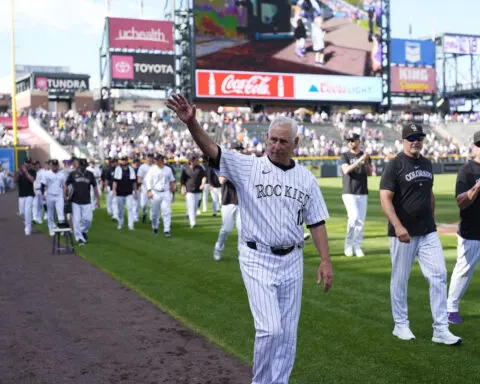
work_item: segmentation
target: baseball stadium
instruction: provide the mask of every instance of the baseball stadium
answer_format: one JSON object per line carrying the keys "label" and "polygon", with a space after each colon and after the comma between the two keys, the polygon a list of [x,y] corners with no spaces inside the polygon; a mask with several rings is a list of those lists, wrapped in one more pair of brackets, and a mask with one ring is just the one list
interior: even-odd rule
{"label": "baseball stadium", "polygon": [[[99,50],[92,64],[63,64],[32,49],[32,64],[18,64],[33,15],[51,11],[49,2],[40,0],[36,6],[11,0],[11,41],[1,46],[13,59],[3,67],[6,87],[0,97],[0,297],[4,307],[1,316],[0,383],[102,383],[242,384],[399,383],[478,383],[480,376],[477,326],[480,319],[480,275],[474,273],[480,254],[480,228],[476,219],[480,210],[480,94],[478,38],[459,20],[459,31],[425,37],[422,30],[413,38],[414,24],[398,0],[359,0],[161,1],[139,0],[134,7],[121,1],[68,1],[83,28],[95,13],[98,25],[86,37],[74,26],[58,23],[44,26]],[[54,39],[50,33],[39,32],[38,38]]]}

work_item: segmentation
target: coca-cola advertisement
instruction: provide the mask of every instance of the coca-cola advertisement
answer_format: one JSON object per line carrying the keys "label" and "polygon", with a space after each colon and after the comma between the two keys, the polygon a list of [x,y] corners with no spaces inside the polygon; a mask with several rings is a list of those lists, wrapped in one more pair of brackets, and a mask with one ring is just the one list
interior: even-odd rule
{"label": "coca-cola advertisement", "polygon": [[109,44],[110,48],[122,49],[141,50],[174,51],[173,22],[169,21],[121,18],[109,18],[108,29],[109,27]]}
{"label": "coca-cola advertisement", "polygon": [[197,97],[222,98],[239,98],[262,99],[294,99],[294,77],[289,74],[261,73],[256,72],[196,71],[196,93]]}
{"label": "coca-cola advertisement", "polygon": [[247,71],[269,71],[281,73],[315,74],[349,76],[376,77],[382,76],[381,32],[383,20],[381,0],[344,0],[340,1],[324,0],[194,0],[196,68],[204,70]]}

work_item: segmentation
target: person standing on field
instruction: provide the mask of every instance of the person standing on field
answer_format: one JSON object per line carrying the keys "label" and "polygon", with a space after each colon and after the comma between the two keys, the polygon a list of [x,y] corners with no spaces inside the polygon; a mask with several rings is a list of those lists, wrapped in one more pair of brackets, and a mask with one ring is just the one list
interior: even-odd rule
{"label": "person standing on field", "polygon": [[127,212],[128,226],[129,230],[134,230],[135,212],[135,201],[137,198],[137,180],[134,169],[128,163],[128,156],[122,156],[120,164],[116,168],[114,174],[112,192],[117,204],[118,224],[117,228],[122,230],[124,219],[124,209],[126,204]]}
{"label": "person standing on field", "polygon": [[203,167],[199,165],[199,159],[197,155],[193,154],[189,156],[188,165],[183,168],[180,179],[181,189],[182,195],[184,195],[186,200],[187,212],[188,217],[191,228],[194,228],[196,224],[196,216],[199,202],[202,196],[202,191],[204,187],[203,181],[205,176],[205,172]]}
{"label": "person standing on field", "polygon": [[24,232],[26,236],[31,235],[32,227],[33,201],[35,196],[34,185],[36,178],[36,171],[32,168],[32,163],[30,159],[26,159],[23,164],[19,169],[15,176],[18,187],[19,205],[19,212],[24,222]]}
{"label": "person standing on field", "polygon": [[348,219],[347,232],[345,240],[344,251],[345,256],[351,257],[354,253],[356,257],[365,257],[364,253],[361,248],[363,237],[367,207],[368,185],[367,177],[372,175],[371,159],[368,153],[364,153],[360,148],[360,136],[355,133],[348,133],[345,138],[347,140],[349,150],[341,155],[342,164],[341,167],[343,174],[343,192],[342,197],[347,213]]}
{"label": "person standing on field", "polygon": [[388,163],[381,177],[380,190],[381,206],[388,220],[388,232],[392,265],[391,281],[390,286],[392,311],[395,326],[392,334],[402,340],[412,340],[416,338],[410,329],[407,305],[407,289],[410,272],[416,256],[420,267],[429,284],[431,309],[433,320],[433,342],[450,345],[461,343],[461,338],[454,335],[449,331],[447,311],[447,274],[443,249],[437,232],[434,218],[435,202],[433,191],[433,183],[432,162],[421,155],[425,133],[420,125],[412,123],[402,127],[403,151]]}
{"label": "person standing on field", "polygon": [[460,169],[457,176],[456,187],[456,197],[460,212],[460,223],[458,229],[457,261],[451,277],[449,292],[447,303],[448,315],[448,319],[450,323],[458,324],[464,322],[459,313],[459,304],[465,293],[473,276],[474,271],[480,257],[480,198],[478,197],[480,190],[480,130],[474,134],[475,158],[464,164]]}
{"label": "person standing on field", "polygon": [[242,226],[239,241],[239,255],[240,267],[256,329],[252,384],[266,383],[287,384],[293,367],[296,353],[297,335],[303,280],[304,222],[310,229],[314,243],[321,257],[320,265],[317,271],[317,284],[324,280],[324,292],[328,291],[332,284],[332,272],[325,221],[328,217],[328,212],[317,181],[312,173],[292,159],[294,148],[298,145],[297,126],[293,119],[282,117],[275,118],[269,127],[267,139],[267,156],[260,157],[244,155],[217,146],[200,125],[195,117],[196,107],[190,105],[182,95],[172,95],[167,104],[187,126],[194,140],[221,177],[225,177],[233,183],[237,192]]}
{"label": "person standing on field", "polygon": [[147,192],[144,181],[145,177],[150,169],[154,166],[154,155],[151,153],[149,153],[144,163],[140,165],[137,175],[137,184],[139,188],[139,198],[140,202],[138,206],[138,210],[137,215],[141,212],[142,219],[142,223],[145,224],[147,216],[148,202],[149,200],[147,196]]}

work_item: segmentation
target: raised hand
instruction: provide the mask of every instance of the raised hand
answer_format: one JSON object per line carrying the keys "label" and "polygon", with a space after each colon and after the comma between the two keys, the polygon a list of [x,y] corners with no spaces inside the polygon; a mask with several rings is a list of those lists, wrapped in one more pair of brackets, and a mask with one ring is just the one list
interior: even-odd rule
{"label": "raised hand", "polygon": [[196,105],[190,105],[183,95],[179,94],[173,94],[168,100],[166,106],[176,114],[180,120],[186,124],[190,122],[195,118],[196,114]]}

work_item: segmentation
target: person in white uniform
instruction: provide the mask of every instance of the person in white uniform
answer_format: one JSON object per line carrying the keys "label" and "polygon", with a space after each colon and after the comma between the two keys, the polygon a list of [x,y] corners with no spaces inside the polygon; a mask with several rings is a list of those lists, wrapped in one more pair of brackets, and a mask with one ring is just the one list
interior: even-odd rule
{"label": "person in white uniform", "polygon": [[237,190],[242,225],[239,248],[240,267],[256,329],[252,384],[268,383],[287,384],[295,361],[298,322],[299,318],[303,279],[303,270],[304,222],[310,229],[314,243],[321,257],[320,265],[317,271],[317,284],[324,280],[325,293],[331,287],[333,279],[325,221],[328,217],[328,212],[317,181],[312,173],[292,159],[294,148],[298,143],[297,126],[294,120],[284,117],[276,117],[270,125],[267,137],[267,156],[260,157],[244,155],[218,147],[201,127],[195,117],[196,107],[190,105],[182,95],[174,95],[167,101],[167,107],[176,113],[180,120],[186,124],[195,142],[217,170],[219,175],[231,181]]}
{"label": "person in white uniform", "polygon": [[116,200],[118,209],[117,214],[118,225],[117,227],[119,230],[123,228],[125,204],[127,209],[128,226],[129,230],[134,230],[135,212],[135,201],[137,198],[137,185],[135,171],[128,163],[128,156],[122,156],[120,165],[117,166],[114,173],[114,178],[112,192]]}
{"label": "person in white uniform", "polygon": [[140,166],[138,170],[137,179],[137,184],[139,188],[139,206],[138,204],[139,215],[141,212],[142,219],[142,223],[145,224],[147,216],[148,204],[149,200],[147,196],[147,191],[144,183],[144,179],[150,169],[154,163],[154,155],[148,152],[146,161],[142,164]]}
{"label": "person in white uniform", "polygon": [[171,170],[169,167],[165,166],[165,160],[163,155],[159,154],[155,156],[155,164],[151,166],[143,180],[148,199],[150,200],[150,219],[154,235],[157,236],[160,219],[160,214],[162,214],[164,234],[165,237],[171,237],[171,212],[172,194],[175,189],[175,179]]}
{"label": "person in white uniform", "polygon": [[344,256],[351,257],[354,253],[356,257],[365,257],[364,253],[361,248],[363,237],[367,208],[368,186],[367,178],[372,175],[371,159],[368,153],[364,153],[360,148],[360,136],[356,133],[347,133],[346,138],[349,150],[341,155],[343,178],[343,192],[342,197],[347,213],[348,218],[347,231],[344,247]]}
{"label": "person in white uniform", "polygon": [[34,165],[36,173],[36,176],[34,184],[34,188],[35,194],[33,202],[33,222],[37,224],[42,224],[43,220],[43,205],[42,194],[41,181],[44,170],[41,165],[41,161],[35,161]]}
{"label": "person in white uniform", "polygon": [[55,224],[55,213],[57,214],[58,228],[68,227],[68,223],[65,222],[64,205],[64,188],[65,178],[64,173],[59,171],[59,161],[53,158],[50,162],[50,170],[44,173],[42,180],[41,179],[42,186],[45,190],[45,194],[44,199],[46,200],[47,206],[48,227],[50,236],[54,236],[54,231],[57,227]]}

